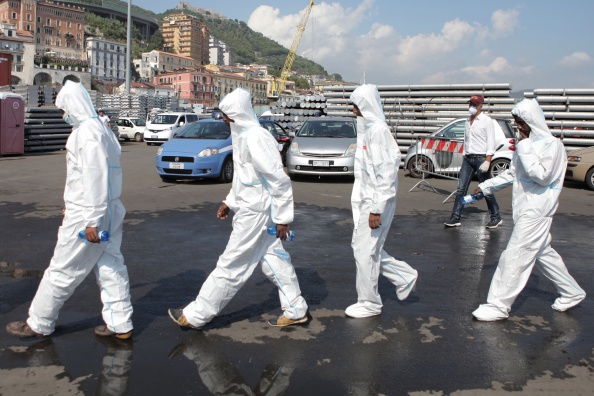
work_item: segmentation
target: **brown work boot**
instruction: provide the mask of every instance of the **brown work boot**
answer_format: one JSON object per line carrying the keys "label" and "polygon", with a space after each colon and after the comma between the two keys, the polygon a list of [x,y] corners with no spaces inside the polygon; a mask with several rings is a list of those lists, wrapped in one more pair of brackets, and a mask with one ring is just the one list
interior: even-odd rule
{"label": "brown work boot", "polygon": [[201,327],[198,327],[191,324],[187,319],[183,313],[183,309],[168,308],[168,313],[170,317],[170,318],[180,326],[195,329],[201,329]]}
{"label": "brown work boot", "polygon": [[117,333],[111,330],[105,325],[100,325],[95,328],[95,334],[102,337],[114,337],[121,340],[127,340],[131,339],[133,334],[133,330],[131,330],[125,333]]}
{"label": "brown work boot", "polygon": [[6,327],[6,330],[9,334],[17,337],[26,338],[36,337],[39,338],[44,338],[48,336],[36,332],[32,330],[29,326],[26,321],[17,321],[9,323]]}
{"label": "brown work boot", "polygon": [[308,320],[308,316],[306,315],[301,318],[295,319],[290,319],[283,315],[282,315],[275,321],[268,321],[268,324],[275,327],[284,327],[297,324],[303,324],[307,322]]}

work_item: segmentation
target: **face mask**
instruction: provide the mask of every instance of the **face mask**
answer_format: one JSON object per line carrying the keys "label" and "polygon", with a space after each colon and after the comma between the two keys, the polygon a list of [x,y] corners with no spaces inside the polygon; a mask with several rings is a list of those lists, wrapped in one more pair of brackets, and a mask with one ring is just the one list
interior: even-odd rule
{"label": "face mask", "polygon": [[70,114],[64,114],[63,116],[63,120],[70,125],[73,125],[74,123],[70,116],[68,115]]}
{"label": "face mask", "polygon": [[471,115],[475,115],[477,112],[477,108],[473,106],[470,106],[469,108],[469,112]]}

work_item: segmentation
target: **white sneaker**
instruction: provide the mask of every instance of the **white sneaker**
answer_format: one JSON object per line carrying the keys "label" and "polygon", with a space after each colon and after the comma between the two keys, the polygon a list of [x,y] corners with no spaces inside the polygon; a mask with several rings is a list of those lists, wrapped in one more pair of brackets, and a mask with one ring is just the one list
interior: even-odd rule
{"label": "white sneaker", "polygon": [[504,313],[500,310],[496,308],[489,304],[481,304],[472,314],[477,320],[482,321],[496,321],[506,319],[510,316]]}
{"label": "white sneaker", "polygon": [[586,298],[584,293],[583,295],[579,295],[569,298],[565,297],[561,297],[557,298],[552,306],[552,308],[560,312],[563,312],[577,305]]}
{"label": "white sneaker", "polygon": [[379,312],[373,311],[368,308],[364,305],[359,303],[357,303],[350,306],[345,310],[345,314],[350,317],[355,318],[364,318],[369,317],[376,316],[381,314],[381,309]]}
{"label": "white sneaker", "polygon": [[416,270],[415,273],[416,271],[415,278],[408,283],[399,287],[397,287],[396,293],[399,300],[405,300],[413,290],[414,292],[416,288],[416,283],[418,279],[418,273]]}

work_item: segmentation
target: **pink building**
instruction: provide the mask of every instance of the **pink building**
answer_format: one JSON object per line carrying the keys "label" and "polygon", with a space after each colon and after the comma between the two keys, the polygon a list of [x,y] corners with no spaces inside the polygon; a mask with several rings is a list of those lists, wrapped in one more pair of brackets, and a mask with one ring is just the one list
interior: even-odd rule
{"label": "pink building", "polygon": [[164,71],[154,78],[153,83],[161,85],[168,86],[173,89],[175,96],[192,104],[201,104],[206,107],[213,107],[218,104],[219,100],[216,90],[216,78],[214,73],[202,67],[198,67],[194,69],[182,68],[170,71]]}

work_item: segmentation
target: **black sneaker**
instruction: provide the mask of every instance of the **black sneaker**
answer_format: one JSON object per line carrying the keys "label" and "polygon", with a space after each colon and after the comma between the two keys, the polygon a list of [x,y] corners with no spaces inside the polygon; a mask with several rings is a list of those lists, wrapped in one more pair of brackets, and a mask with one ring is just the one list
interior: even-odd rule
{"label": "black sneaker", "polygon": [[449,221],[448,221],[443,224],[447,227],[457,227],[461,226],[461,223],[460,218],[458,218],[454,216],[452,216]]}
{"label": "black sneaker", "polygon": [[489,222],[486,226],[486,228],[491,229],[497,228],[501,223],[502,225],[502,219],[500,218],[491,218]]}

